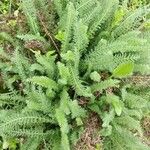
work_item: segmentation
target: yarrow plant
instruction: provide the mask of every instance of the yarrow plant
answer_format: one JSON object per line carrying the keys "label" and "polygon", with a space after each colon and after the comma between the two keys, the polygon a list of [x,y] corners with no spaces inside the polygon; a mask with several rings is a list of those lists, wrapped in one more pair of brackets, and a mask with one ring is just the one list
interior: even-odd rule
{"label": "yarrow plant", "polygon": [[[30,150],[38,149],[67,150],[74,149],[84,130],[84,123],[90,114],[94,113],[102,123],[98,125],[101,127],[96,133],[103,138],[103,149],[106,150],[147,150],[150,148],[139,139],[143,139],[143,132],[140,121],[145,115],[149,114],[150,102],[150,93],[148,85],[136,85],[130,79],[134,75],[139,75],[148,76],[150,73],[150,63],[149,59],[150,55],[150,34],[148,25],[149,23],[150,5],[145,1],[137,1],[136,7],[130,7],[136,4],[127,1],[109,0],[55,0],[50,3],[46,0],[21,0],[21,7],[26,18],[29,27],[25,33],[18,33],[14,38],[5,32],[0,32],[0,38],[3,44],[0,50],[0,65],[2,84],[0,99],[0,125],[1,147],[10,149],[13,144],[13,149]],[[9,43],[13,49],[11,53],[8,53],[5,48],[5,43]],[[80,104],[81,100],[85,101],[84,105]],[[53,12],[49,12],[49,8],[53,8]],[[95,148],[101,143],[96,143]]]}

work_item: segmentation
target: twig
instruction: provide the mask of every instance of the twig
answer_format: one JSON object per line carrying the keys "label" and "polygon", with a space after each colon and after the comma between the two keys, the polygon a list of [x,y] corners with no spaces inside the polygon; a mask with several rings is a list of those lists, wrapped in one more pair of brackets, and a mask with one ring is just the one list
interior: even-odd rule
{"label": "twig", "polygon": [[56,51],[60,56],[60,51],[52,36],[51,35],[51,34],[48,30],[44,22],[43,21],[42,17],[39,13],[38,17],[39,16],[40,21],[47,36],[49,37],[53,44],[56,49]]}

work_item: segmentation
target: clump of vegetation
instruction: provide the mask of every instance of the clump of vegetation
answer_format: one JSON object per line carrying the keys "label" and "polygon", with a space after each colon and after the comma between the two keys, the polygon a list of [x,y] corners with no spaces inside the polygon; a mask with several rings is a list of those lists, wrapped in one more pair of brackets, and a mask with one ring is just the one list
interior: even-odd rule
{"label": "clump of vegetation", "polygon": [[[35,150],[39,149],[52,150],[88,149],[121,150],[149,150],[148,145],[140,139],[144,139],[144,132],[141,123],[142,118],[149,115],[150,105],[150,92],[149,85],[137,80],[135,81],[136,77],[147,77],[150,73],[150,64],[149,59],[150,55],[150,38],[149,23],[150,7],[148,1],[108,0],[54,0],[52,3],[47,0],[22,0],[20,4],[20,8],[25,16],[28,27],[24,28],[18,28],[17,32],[13,36],[7,32],[0,32],[0,39],[1,44],[0,53],[0,81],[1,85],[0,104],[0,148],[7,149]],[[10,45],[9,49],[5,46]]]}

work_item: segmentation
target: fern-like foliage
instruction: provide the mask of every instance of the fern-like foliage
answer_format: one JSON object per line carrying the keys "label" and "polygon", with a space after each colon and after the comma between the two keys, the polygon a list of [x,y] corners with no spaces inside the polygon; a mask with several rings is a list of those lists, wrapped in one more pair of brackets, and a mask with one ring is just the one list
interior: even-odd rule
{"label": "fern-like foliage", "polygon": [[59,16],[61,16],[65,10],[68,0],[54,0],[54,4],[56,9]]}
{"label": "fern-like foliage", "polygon": [[[120,149],[124,150],[127,149],[131,150],[131,149],[135,148],[139,150],[144,150],[144,149],[148,150],[149,148],[139,141],[138,138],[133,136],[128,130],[124,129],[123,130],[120,126],[116,126],[111,136],[110,135],[110,139],[107,139],[107,143],[105,143],[106,147],[103,147],[107,150],[112,149],[117,150],[115,149]],[[118,140],[119,138],[119,142]]]}
{"label": "fern-like foliage", "polygon": [[69,140],[69,136],[68,136],[70,131],[69,124],[68,125],[67,115],[71,114],[73,120],[75,118],[85,117],[85,113],[84,109],[83,109],[79,106],[78,105],[77,101],[71,101],[69,96],[66,90],[64,89],[61,96],[62,96],[59,108],[56,109],[56,119],[57,119],[61,130],[62,144],[61,143],[62,149],[66,149],[69,150],[70,148]]}
{"label": "fern-like foliage", "polygon": [[31,32],[34,34],[39,34],[39,28],[38,24],[37,13],[34,3],[34,1],[30,0],[26,0],[28,1],[22,1],[22,7],[25,15],[26,15],[28,23],[30,27]]}
{"label": "fern-like foliage", "polygon": [[[148,46],[149,44],[147,39],[146,38],[142,38],[138,37],[140,36],[139,32],[130,32],[124,35],[123,35],[116,40],[112,42],[108,43],[101,41],[99,43],[93,52],[92,52],[88,55],[83,63],[84,65],[89,66],[89,64],[92,65],[93,70],[110,70],[117,66],[120,63],[126,61],[132,61],[138,64],[137,65],[137,66],[140,65],[141,61],[140,61],[142,56],[144,53],[148,53]],[[146,62],[145,66],[147,64]],[[108,60],[106,59],[109,58]],[[141,53],[143,54],[140,54]],[[148,55],[147,56],[148,58]]]}
{"label": "fern-like foliage", "polygon": [[132,12],[128,12],[130,13],[126,15],[124,19],[120,24],[112,33],[114,37],[120,36],[121,34],[125,34],[127,32],[135,29],[139,27],[141,24],[142,19],[148,14],[149,14],[149,8],[146,8],[149,6],[146,6],[142,8],[141,7]]}
{"label": "fern-like foliage", "polygon": [[[34,131],[35,130],[30,130],[33,129],[35,124],[41,124],[45,122],[49,122],[50,120],[48,118],[44,118],[44,117],[37,114],[29,113],[21,113],[23,114],[11,113],[12,114],[7,113],[7,118],[5,115],[5,118],[1,118],[1,134],[15,135],[19,136],[20,135],[28,136],[26,135],[35,136],[33,135],[37,136],[44,135],[43,131],[40,128]],[[23,127],[26,126],[27,126],[30,125],[30,128],[28,129]]]}
{"label": "fern-like foliage", "polygon": [[[64,33],[64,38],[62,42],[62,51],[67,52],[65,51],[70,50],[69,43],[71,39],[72,33],[73,24],[76,18],[76,13],[73,3],[70,2],[67,6],[66,10],[67,8],[65,15],[64,13],[65,17],[64,15],[65,20],[64,21],[63,19],[61,25],[63,25],[63,24],[65,25],[61,27],[63,28],[61,29]],[[65,21],[65,24],[63,23]]]}
{"label": "fern-like foliage", "polygon": [[29,149],[30,150],[36,150],[38,147],[41,140],[42,142],[41,138],[36,138],[38,137],[34,138],[36,137],[32,138],[30,138],[24,142],[26,143],[24,144],[22,144],[20,149],[23,150]]}
{"label": "fern-like foliage", "polygon": [[[3,141],[7,142],[6,137],[18,139],[19,149],[35,149],[70,150],[78,141],[85,125],[84,121],[88,116],[91,111],[97,114],[102,121],[101,131],[96,133],[104,137],[104,150],[148,150],[148,146],[142,143],[140,139],[143,139],[143,132],[140,122],[144,115],[149,113],[149,101],[150,97],[149,86],[143,86],[144,90],[132,82],[132,75],[136,74],[143,75],[150,75],[150,49],[150,34],[148,26],[150,10],[147,1],[130,1],[126,0],[122,1],[116,0],[55,0],[51,2],[47,0],[22,0],[21,5],[30,29],[29,33],[17,33],[14,38],[9,34],[2,32],[0,36],[0,75],[0,82],[2,85],[0,88],[0,137],[0,146]],[[7,45],[10,44],[11,52],[8,52]],[[58,23],[58,29],[54,26]],[[20,141],[22,137],[24,144]],[[57,31],[57,35],[53,35]],[[54,47],[50,44],[53,43]]]}

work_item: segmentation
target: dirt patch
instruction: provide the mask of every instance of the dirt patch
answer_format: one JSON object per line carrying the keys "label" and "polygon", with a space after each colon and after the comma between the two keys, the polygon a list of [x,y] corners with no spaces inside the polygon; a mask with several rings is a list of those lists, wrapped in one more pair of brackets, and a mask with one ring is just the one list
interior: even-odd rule
{"label": "dirt patch", "polygon": [[79,140],[74,148],[76,150],[95,150],[97,146],[99,150],[100,150],[100,148],[102,145],[102,140],[99,133],[101,127],[101,123],[99,119],[99,116],[97,114],[93,113],[89,115],[89,117],[85,123],[85,129]]}
{"label": "dirt patch", "polygon": [[142,120],[142,126],[144,130],[144,142],[150,146],[150,116],[146,117]]}

